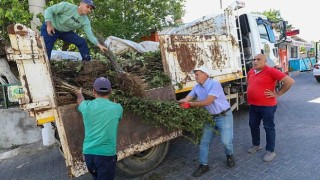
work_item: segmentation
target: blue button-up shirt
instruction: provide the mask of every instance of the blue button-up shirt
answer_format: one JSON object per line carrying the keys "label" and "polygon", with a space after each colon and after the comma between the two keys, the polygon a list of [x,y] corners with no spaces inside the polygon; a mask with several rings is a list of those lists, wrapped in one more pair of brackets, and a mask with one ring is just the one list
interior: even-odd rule
{"label": "blue button-up shirt", "polygon": [[227,109],[230,108],[230,104],[227,100],[222,87],[220,83],[218,81],[208,78],[203,85],[199,84],[195,85],[191,92],[187,95],[195,98],[196,96],[199,101],[201,101],[206,100],[209,95],[214,96],[215,100],[211,104],[204,107],[204,108],[208,110],[210,114],[218,114]]}

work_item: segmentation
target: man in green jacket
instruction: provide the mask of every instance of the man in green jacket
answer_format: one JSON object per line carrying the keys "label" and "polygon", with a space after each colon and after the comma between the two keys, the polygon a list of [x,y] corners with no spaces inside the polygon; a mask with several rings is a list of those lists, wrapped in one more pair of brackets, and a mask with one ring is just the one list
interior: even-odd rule
{"label": "man in green jacket", "polygon": [[55,43],[58,38],[69,43],[73,44],[77,46],[84,61],[90,61],[91,58],[88,46],[85,39],[81,37],[73,31],[81,28],[85,33],[89,40],[95,45],[99,47],[102,52],[106,52],[107,48],[99,43],[96,37],[92,33],[90,21],[87,15],[92,11],[95,7],[92,0],[82,0],[79,6],[74,5],[67,2],[63,2],[59,3],[47,8],[44,14],[45,22],[42,26],[41,30],[41,34],[44,39],[47,51],[48,58],[51,59],[51,52]]}

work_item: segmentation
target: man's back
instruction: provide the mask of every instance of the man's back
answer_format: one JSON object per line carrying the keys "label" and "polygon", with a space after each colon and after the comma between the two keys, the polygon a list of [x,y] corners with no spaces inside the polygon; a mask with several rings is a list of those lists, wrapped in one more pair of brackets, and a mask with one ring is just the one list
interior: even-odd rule
{"label": "man's back", "polygon": [[84,101],[80,103],[78,110],[82,113],[83,117],[84,124],[85,130],[85,137],[83,147],[83,154],[93,154],[98,155],[111,156],[116,154],[117,139],[118,123],[122,117],[123,109],[120,104],[115,103],[105,98],[96,98],[95,100],[89,101]]}

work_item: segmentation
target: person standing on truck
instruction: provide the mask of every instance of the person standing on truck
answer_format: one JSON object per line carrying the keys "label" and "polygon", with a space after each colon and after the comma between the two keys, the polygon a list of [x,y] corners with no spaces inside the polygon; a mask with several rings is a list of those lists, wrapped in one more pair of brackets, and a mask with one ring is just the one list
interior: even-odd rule
{"label": "person standing on truck", "polygon": [[[224,146],[224,151],[227,157],[227,167],[231,168],[235,166],[235,162],[233,148],[233,115],[230,109],[230,103],[228,102],[222,87],[219,82],[209,78],[209,72],[207,68],[202,66],[193,70],[197,83],[188,95],[184,99],[178,100],[184,108],[191,107],[203,107],[208,110],[211,115],[215,123],[215,126],[213,126],[209,123],[205,123],[203,128],[203,132],[200,143],[199,150],[199,162],[200,164],[197,170],[192,173],[193,177],[199,177],[203,174],[209,171],[208,159],[209,149],[210,144],[214,135],[215,135],[214,130],[219,130],[221,134],[221,141]],[[196,98],[197,97],[198,101],[191,101],[192,99]]]}
{"label": "person standing on truck", "polygon": [[[275,68],[270,67],[266,65],[267,59],[265,55],[261,54],[257,54],[253,61],[253,68],[249,70],[247,77],[248,86],[247,90],[248,104],[250,105],[249,114],[249,125],[251,130],[252,142],[253,146],[248,149],[248,153],[253,154],[262,149],[262,147],[260,144],[260,128],[261,120],[263,121],[263,125],[266,133],[266,146],[265,148],[267,152],[263,158],[264,161],[268,162],[273,160],[276,155],[274,151],[275,147],[275,139],[276,135],[275,130],[274,115],[276,111],[277,107],[277,98],[286,93],[295,82],[292,78]],[[282,85],[278,92],[275,91],[277,81],[281,81]]]}
{"label": "person standing on truck", "polygon": [[82,0],[79,6],[66,2],[62,2],[49,7],[45,10],[44,15],[45,22],[41,28],[41,35],[43,36],[46,47],[47,53],[49,60],[51,57],[51,52],[55,43],[58,38],[69,43],[76,45],[82,57],[82,61],[90,61],[91,58],[88,46],[85,39],[81,37],[73,31],[81,28],[85,33],[90,41],[95,45],[99,47],[102,52],[106,52],[107,48],[99,43],[97,39],[92,32],[90,21],[87,15],[92,11],[95,7],[92,0]]}
{"label": "person standing on truck", "polygon": [[95,79],[93,86],[93,93],[96,99],[92,100],[85,100],[81,88],[77,94],[77,99],[78,109],[82,114],[84,124],[85,134],[83,145],[83,152],[88,170],[94,177],[94,178],[99,180],[104,179],[109,180],[113,180],[115,175],[115,169],[117,160],[116,151],[117,144],[118,124],[122,118],[123,110],[122,106],[109,100],[109,97],[111,93],[111,83],[107,78],[102,77]]}

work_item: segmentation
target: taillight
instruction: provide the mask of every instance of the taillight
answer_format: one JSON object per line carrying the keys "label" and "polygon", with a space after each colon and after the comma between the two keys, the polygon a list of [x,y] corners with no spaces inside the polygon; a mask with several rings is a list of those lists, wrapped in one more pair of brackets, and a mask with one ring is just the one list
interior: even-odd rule
{"label": "taillight", "polygon": [[320,69],[320,65],[319,64],[315,64],[314,67],[316,69]]}

